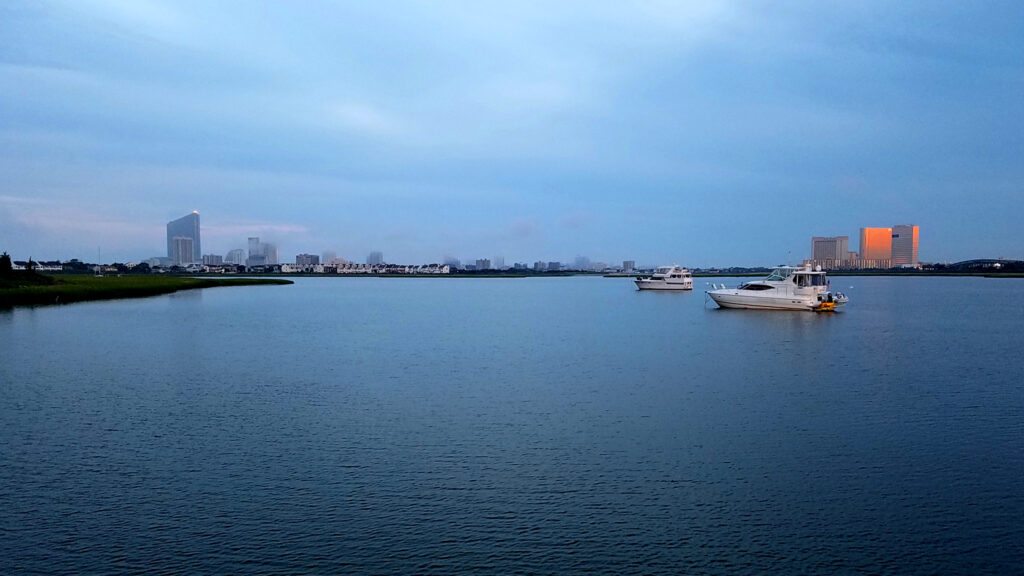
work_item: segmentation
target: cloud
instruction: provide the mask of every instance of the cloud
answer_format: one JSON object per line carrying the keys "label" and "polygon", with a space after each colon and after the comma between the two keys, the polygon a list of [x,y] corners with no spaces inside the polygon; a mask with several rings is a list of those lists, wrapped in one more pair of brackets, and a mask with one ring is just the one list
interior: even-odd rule
{"label": "cloud", "polygon": [[544,232],[536,221],[527,219],[516,219],[511,222],[507,229],[507,235],[514,239],[524,239],[540,235]]}
{"label": "cloud", "polygon": [[579,229],[587,227],[595,220],[594,214],[590,212],[576,211],[578,212],[572,212],[562,217],[559,223],[563,228],[572,229]]}
{"label": "cloud", "polygon": [[11,253],[32,254],[40,257],[66,259],[72,257],[93,258],[96,247],[102,247],[105,258],[123,261],[133,259],[132,255],[144,251],[163,253],[162,223],[134,219],[122,214],[99,210],[81,203],[39,201],[35,202],[16,199],[12,202],[10,196],[4,196],[0,204],[0,228],[11,228],[17,235],[0,238],[10,246]]}
{"label": "cloud", "polygon": [[[610,252],[631,241],[638,260],[661,246],[679,225],[672,218],[698,213],[709,228],[736,229],[735,240],[706,247],[723,260],[753,250],[736,222],[755,223],[786,206],[790,217],[821,219],[803,199],[835,191],[857,199],[841,211],[844,222],[876,221],[892,206],[887,194],[905,199],[903,213],[928,213],[928,198],[969,195],[1010,229],[1021,204],[1021,139],[1020,22],[1005,5],[887,4],[809,8],[800,2],[695,2],[668,0],[483,3],[308,3],[298,9],[281,2],[163,2],[155,0],[58,0],[16,6],[0,22],[0,163],[0,237],[41,244],[58,234],[86,244],[103,230],[72,222],[65,232],[47,223],[46,207],[63,219],[92,219],[124,232],[126,249],[161,248],[163,223],[194,208],[202,210],[209,237],[235,243],[250,235],[298,236],[314,251],[314,241],[395,252],[391,240],[416,254],[484,250],[544,259],[566,249],[585,233]],[[934,203],[934,228],[954,229],[958,215],[948,204]],[[628,208],[642,204],[645,235],[640,239]],[[415,230],[417,240],[384,237],[392,231]],[[141,221],[153,231],[119,227]],[[992,242],[1014,243],[1011,231]],[[752,248],[779,252],[766,241]],[[721,199],[739,199],[722,212]],[[837,225],[826,234],[853,233]]]}
{"label": "cloud", "polygon": [[210,223],[203,221],[202,226],[203,241],[205,246],[214,247],[240,246],[246,239],[254,236],[266,240],[289,238],[293,243],[301,241],[309,236],[309,228],[304,225],[285,222],[245,221],[218,221]]}
{"label": "cloud", "polygon": [[[26,246],[21,238],[0,238],[15,245],[18,251],[55,252],[54,257],[68,258],[68,252],[80,255],[82,250],[104,245],[104,252],[112,252],[125,260],[163,253],[166,220],[151,215],[143,217],[130,207],[123,207],[119,210],[97,210],[87,198],[65,198],[61,200],[5,195],[0,195],[0,215],[6,223],[3,227],[19,230],[20,234],[33,240]],[[265,239],[287,239],[299,242],[310,235],[310,227],[288,222],[259,220],[203,219],[202,221],[202,236],[204,252],[215,253],[222,248],[241,246],[249,236],[259,236]],[[117,247],[116,253],[110,247]]]}
{"label": "cloud", "polygon": [[50,200],[36,197],[20,197],[0,194],[0,205],[8,205],[9,207],[26,206],[50,205],[54,203]]}
{"label": "cloud", "polygon": [[106,240],[120,240],[152,235],[153,224],[120,218],[100,212],[73,207],[50,205],[41,210],[25,210],[16,214],[15,218],[18,223],[28,229],[56,236],[68,236]]}
{"label": "cloud", "polygon": [[376,107],[365,104],[346,102],[348,103],[337,103],[329,105],[325,113],[328,123],[345,131],[367,136],[379,138],[387,138],[403,136],[407,133],[406,125],[395,116]]}
{"label": "cloud", "polygon": [[246,222],[242,223],[234,222],[220,222],[210,226],[204,225],[204,230],[209,230],[214,233],[221,234],[237,234],[255,232],[294,233],[304,233],[309,231],[308,227],[301,225],[282,223],[254,222]]}
{"label": "cloud", "polygon": [[55,3],[62,6],[61,10],[114,25],[120,29],[153,37],[163,41],[181,42],[191,25],[182,11],[173,9],[168,3],[152,0],[77,0],[70,2],[55,0]]}

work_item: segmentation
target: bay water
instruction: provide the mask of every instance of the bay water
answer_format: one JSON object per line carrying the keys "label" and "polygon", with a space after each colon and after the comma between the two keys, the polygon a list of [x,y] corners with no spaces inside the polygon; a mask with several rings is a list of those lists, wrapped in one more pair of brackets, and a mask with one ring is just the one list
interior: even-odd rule
{"label": "bay water", "polygon": [[1024,279],[837,277],[831,281],[852,303],[836,314],[720,310],[704,298],[702,278],[692,293],[638,293],[627,278],[563,277],[511,279],[299,278],[293,286],[219,288],[151,298],[0,311],[0,572],[7,574],[290,574],[323,573],[423,574],[1009,574],[1024,567]]}

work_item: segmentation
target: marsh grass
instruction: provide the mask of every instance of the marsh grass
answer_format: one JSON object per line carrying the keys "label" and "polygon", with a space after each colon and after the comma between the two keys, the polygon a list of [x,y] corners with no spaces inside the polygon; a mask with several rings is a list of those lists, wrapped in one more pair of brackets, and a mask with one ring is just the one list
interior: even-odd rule
{"label": "marsh grass", "polygon": [[275,284],[293,284],[290,280],[275,278],[201,278],[174,276],[110,276],[98,277],[83,275],[59,275],[53,276],[39,275],[49,280],[30,281],[26,278],[13,277],[0,282],[0,307],[58,304],[96,300],[144,297],[172,293],[182,290],[216,287]]}

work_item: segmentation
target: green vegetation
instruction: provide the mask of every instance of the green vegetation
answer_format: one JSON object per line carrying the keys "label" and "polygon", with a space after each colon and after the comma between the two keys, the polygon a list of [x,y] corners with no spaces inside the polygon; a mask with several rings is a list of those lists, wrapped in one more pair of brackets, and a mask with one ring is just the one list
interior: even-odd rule
{"label": "green vegetation", "polygon": [[60,304],[83,301],[143,297],[171,293],[176,291],[211,287],[274,284],[293,284],[290,280],[275,278],[197,278],[178,276],[112,276],[98,277],[82,275],[67,275],[47,276],[28,271],[14,271],[10,274],[0,276],[0,308],[24,305]]}

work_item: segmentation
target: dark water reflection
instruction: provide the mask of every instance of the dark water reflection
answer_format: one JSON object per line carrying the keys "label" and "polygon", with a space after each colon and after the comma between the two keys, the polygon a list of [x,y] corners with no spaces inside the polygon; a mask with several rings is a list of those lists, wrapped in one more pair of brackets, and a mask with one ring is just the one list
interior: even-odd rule
{"label": "dark water reflection", "polygon": [[717,310],[701,294],[638,294],[625,279],[559,278],[514,280],[308,279],[289,287],[226,288],[151,299],[83,304],[0,313],[0,562],[5,572],[194,573],[767,573],[1012,573],[1024,564],[1024,399],[1020,337],[1024,282],[957,278],[837,278],[854,303],[835,315]]}

